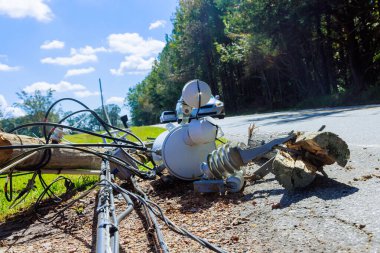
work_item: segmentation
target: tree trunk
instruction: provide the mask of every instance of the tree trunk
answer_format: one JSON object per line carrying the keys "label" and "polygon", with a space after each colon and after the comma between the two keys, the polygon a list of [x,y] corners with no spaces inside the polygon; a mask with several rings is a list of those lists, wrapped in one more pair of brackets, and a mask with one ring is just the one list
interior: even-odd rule
{"label": "tree trunk", "polygon": [[[51,149],[51,158],[48,164],[43,169],[47,169],[57,170],[61,169],[75,169],[100,170],[101,162],[101,158],[91,154],[71,149]],[[19,135],[4,133],[0,133],[0,146],[25,145],[42,144],[41,139],[36,138],[23,135]],[[33,155],[15,166],[15,170],[29,171],[34,169],[34,167],[38,165],[44,156],[44,151],[38,151]],[[9,149],[7,150],[0,150],[0,164],[4,165],[4,163],[30,149]],[[96,149],[100,151],[102,149]]]}

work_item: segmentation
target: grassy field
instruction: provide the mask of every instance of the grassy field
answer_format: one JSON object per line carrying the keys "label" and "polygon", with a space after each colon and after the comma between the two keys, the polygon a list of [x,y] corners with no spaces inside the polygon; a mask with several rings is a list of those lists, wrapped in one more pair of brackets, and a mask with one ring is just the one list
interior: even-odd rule
{"label": "grassy field", "polygon": [[[12,204],[6,200],[4,192],[4,186],[7,179],[1,176],[0,181],[0,222],[3,221],[14,214],[23,210],[30,208],[41,193],[43,189],[38,179],[36,181],[36,188],[32,190],[22,203],[11,209],[8,207]],[[132,132],[144,141],[148,140],[148,138],[155,138],[162,132],[166,130],[158,127],[147,127],[131,127]],[[72,180],[76,187],[84,189],[88,188],[96,182],[98,181],[98,176],[93,176],[65,175]],[[103,142],[101,138],[96,137],[85,134],[77,134],[75,135],[65,136],[65,139],[75,143],[96,143]],[[13,177],[13,199],[15,199],[20,191],[25,187],[28,181],[33,175],[25,175],[21,176]],[[59,195],[65,193],[65,188],[62,180],[52,187],[53,192]],[[48,185],[58,176],[56,175],[42,175]],[[135,141],[132,137],[130,140]]]}

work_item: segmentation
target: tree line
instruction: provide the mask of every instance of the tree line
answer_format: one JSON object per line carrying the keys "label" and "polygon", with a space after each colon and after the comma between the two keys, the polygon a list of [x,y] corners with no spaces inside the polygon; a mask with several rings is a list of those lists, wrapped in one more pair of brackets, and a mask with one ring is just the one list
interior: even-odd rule
{"label": "tree line", "polygon": [[235,113],[245,109],[254,110],[270,110],[300,106],[338,105],[351,103],[380,102],[380,0],[312,0],[308,1],[294,0],[180,0],[172,20],[173,30],[171,34],[166,36],[166,45],[160,54],[149,75],[142,81],[128,91],[127,99],[134,124],[140,125],[156,123],[162,110],[173,110],[185,83],[193,79],[201,79],[209,84],[214,94],[219,94],[224,101],[227,113]]}
{"label": "tree line", "polygon": [[[29,123],[38,122],[44,122],[45,114],[51,105],[55,102],[53,90],[49,90],[45,93],[38,90],[31,94],[29,94],[24,91],[16,93],[20,101],[13,105],[23,110],[26,115],[21,117],[6,118],[0,114],[0,129],[7,132],[18,126]],[[81,129],[91,131],[100,131],[104,130],[102,126],[96,118],[91,113],[78,113],[68,118],[62,123],[71,126]],[[108,114],[111,125],[121,127],[122,123],[120,117],[121,108],[115,104],[108,104],[104,106]],[[63,111],[61,107],[59,106],[52,109],[49,115],[48,121],[57,123],[65,117],[73,113],[73,111]],[[21,129],[17,131],[17,133],[36,137],[42,137],[42,128],[38,126],[33,126]],[[101,119],[107,122],[107,119],[101,106],[93,110],[99,115]]]}

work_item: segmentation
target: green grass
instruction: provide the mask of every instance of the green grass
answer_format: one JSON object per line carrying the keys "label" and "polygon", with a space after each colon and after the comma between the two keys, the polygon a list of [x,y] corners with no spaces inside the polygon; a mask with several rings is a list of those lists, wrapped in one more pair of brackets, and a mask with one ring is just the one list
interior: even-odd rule
{"label": "green grass", "polygon": [[[11,203],[6,200],[4,192],[4,186],[7,178],[0,178],[0,222],[21,211],[29,209],[34,203],[43,190],[43,188],[37,178],[36,180],[35,189],[32,190],[22,203],[11,209],[9,208]],[[131,127],[132,132],[144,141],[148,140],[149,137],[154,138],[164,131],[165,129],[157,127]],[[98,176],[63,175],[72,180],[76,187],[81,188],[81,190],[87,189],[96,182],[98,181]],[[77,134],[75,135],[65,136],[65,139],[75,143],[96,143],[103,142],[101,138],[96,137],[85,134]],[[33,175],[24,175],[13,178],[13,199],[15,199],[20,191],[25,187],[28,181]],[[61,180],[51,188],[56,195],[64,194],[66,190]],[[47,184],[49,184],[59,175],[42,175]],[[132,137],[130,140],[135,141]]]}
{"label": "green grass", "polygon": [[[146,141],[150,138],[155,138],[161,133],[165,131],[166,129],[158,127],[144,126],[140,126],[142,127],[132,127],[130,128],[133,134],[134,134],[144,141]],[[68,141],[78,143],[100,143],[102,142],[102,138],[93,136],[90,136],[86,134],[75,134],[77,135],[65,136],[65,137]],[[137,141],[132,137],[128,137],[128,139],[132,141]],[[103,134],[106,132],[100,132]],[[121,133],[120,136],[122,135]]]}
{"label": "green grass", "polygon": [[[4,192],[4,186],[6,179],[2,178],[0,180],[1,189],[0,190],[0,222],[15,214],[32,206],[40,194],[42,193],[43,189],[39,180],[36,179],[35,187],[26,197],[20,204],[13,208],[9,208],[12,202],[8,202],[5,197]],[[75,185],[75,187],[79,187],[83,190],[88,188],[96,182],[97,182],[99,177],[95,176],[63,175],[72,180]],[[29,175],[17,176],[13,178],[13,201],[17,197],[19,193],[26,185],[29,179],[32,178],[32,174]],[[60,181],[53,185],[51,189],[58,196],[65,193],[65,188],[62,181]],[[59,175],[52,175],[43,175],[44,180],[48,185]]]}

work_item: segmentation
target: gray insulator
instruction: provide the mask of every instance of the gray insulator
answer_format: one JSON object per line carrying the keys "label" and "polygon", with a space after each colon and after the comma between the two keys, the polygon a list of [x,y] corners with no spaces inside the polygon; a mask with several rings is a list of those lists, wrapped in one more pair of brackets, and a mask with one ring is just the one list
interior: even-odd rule
{"label": "gray insulator", "polygon": [[232,174],[234,174],[239,171],[241,166],[244,165],[237,150],[237,147],[232,147],[227,143],[210,153],[207,158],[207,166],[203,163],[202,168],[207,178],[212,179],[212,178],[221,179],[225,178]]}

